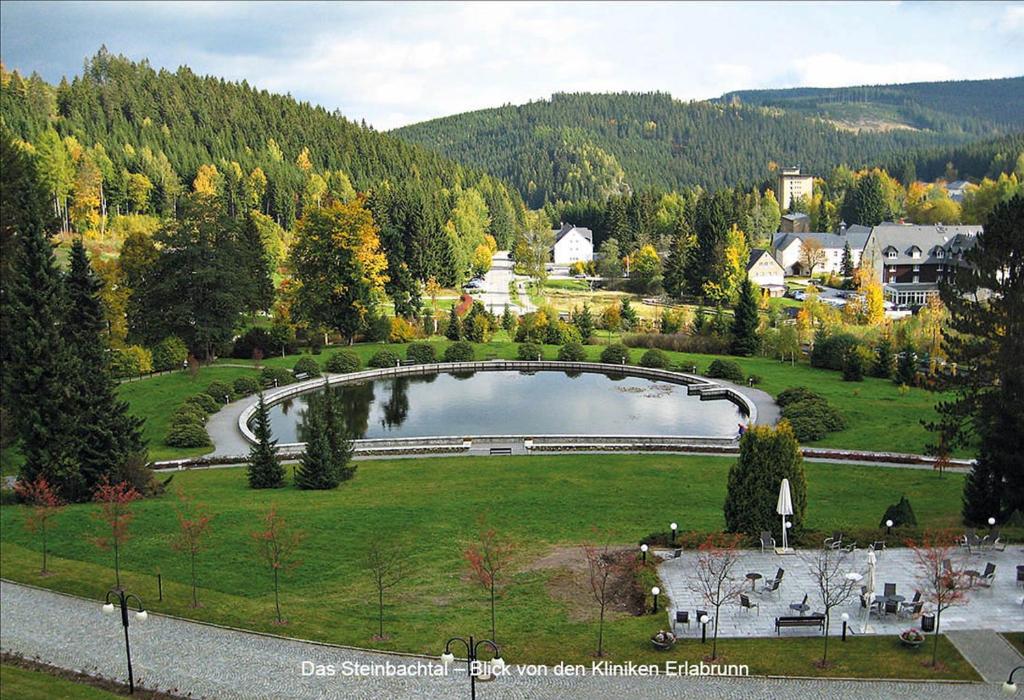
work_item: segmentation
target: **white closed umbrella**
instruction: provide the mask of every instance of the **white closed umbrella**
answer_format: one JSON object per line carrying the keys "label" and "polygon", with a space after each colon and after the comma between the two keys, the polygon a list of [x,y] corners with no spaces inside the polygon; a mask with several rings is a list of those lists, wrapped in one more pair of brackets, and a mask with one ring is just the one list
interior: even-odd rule
{"label": "white closed umbrella", "polygon": [[876,585],[876,574],[877,558],[873,548],[869,548],[867,556],[867,579],[865,595],[867,605],[865,619],[862,631],[866,633],[871,610],[874,600]]}
{"label": "white closed umbrella", "polygon": [[777,513],[782,516],[782,534],[783,552],[788,551],[788,541],[786,517],[793,514],[793,510],[790,487],[788,479],[784,478],[781,483],[780,488],[777,505]]}

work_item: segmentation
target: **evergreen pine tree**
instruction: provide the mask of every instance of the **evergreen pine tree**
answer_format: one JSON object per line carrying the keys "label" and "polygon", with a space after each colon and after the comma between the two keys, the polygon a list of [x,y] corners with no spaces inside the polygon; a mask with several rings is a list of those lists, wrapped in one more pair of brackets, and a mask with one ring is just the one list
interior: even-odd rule
{"label": "evergreen pine tree", "polygon": [[[780,522],[776,509],[779,487],[783,478],[789,479],[793,509],[791,520],[796,531],[801,527],[806,511],[806,478],[800,448],[790,424],[784,420],[776,426],[752,426],[740,440],[740,453],[737,461],[729,470],[724,513],[727,531],[756,535],[764,530],[778,533]],[[781,542],[781,533],[775,538]]]}
{"label": "evergreen pine tree", "polygon": [[663,278],[663,283],[666,293],[673,298],[680,298],[686,291],[687,284],[686,271],[689,262],[689,258],[691,238],[688,231],[683,230],[676,233],[672,240],[668,257],[665,264]]}
{"label": "evergreen pine tree", "polygon": [[853,277],[854,269],[852,257],[852,252],[848,242],[845,242],[841,264],[841,271],[844,277]]}
{"label": "evergreen pine tree", "polygon": [[588,303],[584,302],[581,310],[573,315],[573,323],[579,331],[582,340],[585,344],[593,335],[596,327],[594,318]]}
{"label": "evergreen pine tree", "polygon": [[455,341],[460,341],[463,337],[463,333],[462,322],[456,310],[457,303],[450,308],[449,321],[445,333],[446,337],[450,340]]}
{"label": "evergreen pine tree", "polygon": [[636,327],[638,320],[638,316],[636,311],[632,306],[629,297],[623,297],[621,302],[620,315],[624,330],[631,330]]}
{"label": "evergreen pine tree", "polygon": [[871,370],[871,375],[875,377],[887,379],[892,378],[895,368],[895,363],[893,350],[891,341],[888,335],[883,335],[879,340],[874,349],[874,358]]}
{"label": "evergreen pine tree", "polygon": [[302,489],[323,490],[336,488],[341,481],[348,480],[354,475],[355,467],[351,462],[353,446],[347,432],[342,408],[326,386],[323,392],[310,396],[304,417],[303,434],[306,444],[306,450],[295,474],[295,485]]}
{"label": "evergreen pine tree", "polygon": [[71,249],[70,270],[65,282],[67,301],[64,335],[73,362],[72,401],[67,410],[74,416],[76,426],[72,437],[80,474],[80,492],[67,495],[74,500],[87,500],[103,479],[117,473],[133,460],[146,462],[145,445],[141,432],[142,421],[129,414],[128,404],[117,396],[115,383],[110,373],[106,323],[99,294],[102,284],[91,267],[83,242],[76,238]]}
{"label": "evergreen pine tree", "polygon": [[267,488],[278,488],[284,486],[285,470],[276,453],[276,447],[277,441],[273,439],[269,419],[269,412],[261,391],[258,401],[253,432],[258,442],[251,447],[250,451],[247,471],[250,487],[258,489]]}
{"label": "evergreen pine tree", "polygon": [[238,262],[244,273],[239,280],[245,287],[239,290],[244,296],[246,310],[252,313],[269,310],[274,300],[274,287],[271,275],[271,262],[254,216],[250,213],[246,218],[240,232],[238,249],[240,258]]}
{"label": "evergreen pine tree", "polygon": [[732,326],[732,335],[731,352],[736,355],[749,356],[756,354],[760,347],[760,336],[758,332],[759,321],[757,293],[752,283],[746,275],[741,283],[739,299],[734,311],[734,318]]}
{"label": "evergreen pine tree", "polygon": [[912,386],[916,378],[917,366],[917,359],[916,354],[912,346],[907,343],[903,349],[898,360],[894,381],[898,384]]}

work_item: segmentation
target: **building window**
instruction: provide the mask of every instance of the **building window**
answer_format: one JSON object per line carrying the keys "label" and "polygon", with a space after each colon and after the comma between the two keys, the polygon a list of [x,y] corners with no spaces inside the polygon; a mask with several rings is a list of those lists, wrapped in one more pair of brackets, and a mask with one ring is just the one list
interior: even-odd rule
{"label": "building window", "polygon": [[911,251],[911,256],[913,259],[917,259],[921,257],[920,256],[921,251],[917,247],[913,247]]}
{"label": "building window", "polygon": [[913,277],[913,283],[919,283],[919,275],[915,274]]}
{"label": "building window", "polygon": [[894,249],[889,249],[887,252],[887,258],[892,259],[896,259],[897,257],[897,253]]}
{"label": "building window", "polygon": [[920,266],[918,265],[914,265],[913,268],[913,272],[918,273],[916,272],[920,272]]}
{"label": "building window", "polygon": [[939,247],[936,251],[936,257],[940,259],[944,257],[944,250],[940,248]]}

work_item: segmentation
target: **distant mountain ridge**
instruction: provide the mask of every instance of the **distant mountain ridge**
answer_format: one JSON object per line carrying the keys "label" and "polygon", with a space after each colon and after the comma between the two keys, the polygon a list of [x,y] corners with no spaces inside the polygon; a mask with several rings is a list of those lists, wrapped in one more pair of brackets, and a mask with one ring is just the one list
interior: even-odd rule
{"label": "distant mountain ridge", "polygon": [[[841,163],[856,167],[890,163],[925,149],[951,148],[1024,130],[1024,77],[989,81],[966,81],[968,85],[940,83],[828,90],[808,89],[734,92],[712,101],[683,102],[666,93],[556,93],[549,99],[516,106],[509,105],[440,118],[393,130],[394,135],[511,182],[531,207],[560,200],[600,199],[617,192],[652,187],[668,190],[698,185],[708,188],[765,182],[771,178],[775,166],[799,163],[808,172],[824,173]],[[893,128],[856,131],[834,118],[842,106],[852,123],[866,116],[890,119]],[[943,107],[944,94],[951,105],[967,104],[973,107]],[[831,112],[819,107],[835,99]]]}

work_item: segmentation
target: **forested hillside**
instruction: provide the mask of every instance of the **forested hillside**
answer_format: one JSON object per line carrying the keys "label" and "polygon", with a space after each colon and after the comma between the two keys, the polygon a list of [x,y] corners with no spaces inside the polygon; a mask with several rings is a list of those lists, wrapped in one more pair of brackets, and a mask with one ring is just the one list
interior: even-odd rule
{"label": "forested hillside", "polygon": [[825,119],[850,128],[881,129],[902,128],[990,136],[1024,128],[1024,77],[988,80],[972,80],[832,88],[802,88],[771,90],[746,90],[727,93],[719,99],[724,103],[780,108],[807,116]]}
{"label": "forested hillside", "polygon": [[[85,63],[83,74],[51,87],[35,74],[29,77],[5,70],[0,73],[0,119],[33,155],[62,227],[102,238],[120,215],[174,216],[184,196],[194,190],[217,195],[232,216],[255,211],[287,232],[308,207],[317,207],[328,198],[348,200],[357,192],[376,191],[378,214],[383,200],[394,201],[389,193],[404,193],[391,214],[407,219],[404,245],[424,253],[409,260],[423,264],[412,272],[416,277],[461,275],[451,263],[451,256],[468,259],[485,231],[507,245],[522,214],[522,201],[500,181],[463,167],[435,153],[349,121],[337,113],[238,83],[198,76],[185,67],[173,72],[152,69],[146,62],[136,63],[103,50]],[[480,236],[459,240],[459,205],[486,218]],[[397,259],[405,259],[406,249],[387,251]]]}
{"label": "forested hillside", "polygon": [[681,102],[664,93],[624,94],[554,94],[550,100],[478,111],[429,121],[395,130],[397,136],[434,149],[469,166],[482,168],[514,184],[532,208],[556,200],[600,199],[611,194],[648,187],[670,190],[696,185],[713,188],[763,182],[772,176],[774,166],[800,163],[807,171],[823,173],[843,162],[854,168],[886,162],[906,151],[929,146],[959,144],[971,138],[968,134],[903,130],[857,134],[802,115],[768,108],[707,102]]}

